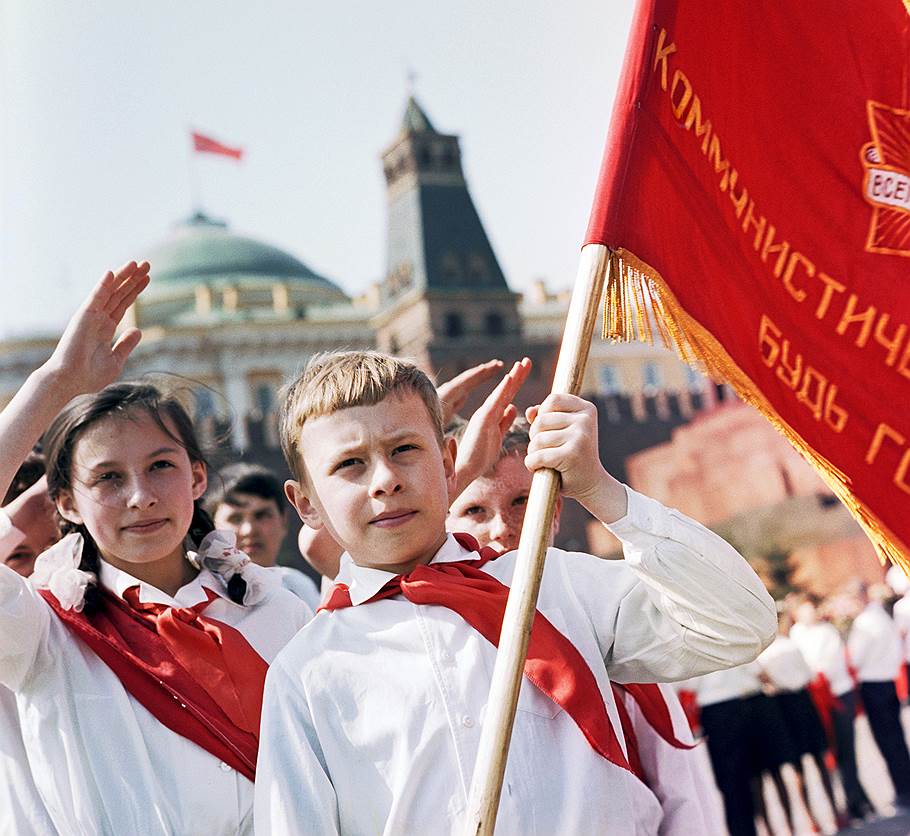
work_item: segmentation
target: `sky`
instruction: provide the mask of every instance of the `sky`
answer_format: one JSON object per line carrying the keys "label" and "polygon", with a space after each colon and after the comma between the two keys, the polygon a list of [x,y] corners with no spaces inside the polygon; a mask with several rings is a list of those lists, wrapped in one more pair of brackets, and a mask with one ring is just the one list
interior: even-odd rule
{"label": "sky", "polygon": [[[554,289],[572,285],[634,7],[634,0],[450,0],[446,4],[399,0],[373,3],[249,0],[83,0],[77,4],[43,0],[0,0],[0,287],[0,336],[57,333],[101,273],[151,249],[194,209],[192,180],[197,179],[204,211],[229,223],[232,230],[278,245],[355,295],[384,275],[386,225],[385,187],[379,156],[398,131],[410,85],[438,131],[460,135],[464,170],[474,200],[510,286],[519,291],[541,277]],[[194,129],[246,150],[243,162],[191,153],[189,134]]]}

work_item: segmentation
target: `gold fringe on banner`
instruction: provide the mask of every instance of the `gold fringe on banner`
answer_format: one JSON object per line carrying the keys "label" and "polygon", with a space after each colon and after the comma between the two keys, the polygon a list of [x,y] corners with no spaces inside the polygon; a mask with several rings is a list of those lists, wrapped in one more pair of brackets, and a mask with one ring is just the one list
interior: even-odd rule
{"label": "gold fringe on banner", "polygon": [[910,577],[910,552],[852,492],[849,477],[807,444],[800,435],[781,418],[770,403],[713,336],[684,310],[660,274],[652,267],[624,249],[611,250],[611,266],[604,305],[603,338],[615,341],[640,341],[654,344],[655,330],[665,346],[675,351],[681,359],[709,375],[716,382],[729,384],[743,401],[757,409],[800,453],[819,473],[824,481],[849,510],[869,537],[883,563],[888,560],[898,565]]}

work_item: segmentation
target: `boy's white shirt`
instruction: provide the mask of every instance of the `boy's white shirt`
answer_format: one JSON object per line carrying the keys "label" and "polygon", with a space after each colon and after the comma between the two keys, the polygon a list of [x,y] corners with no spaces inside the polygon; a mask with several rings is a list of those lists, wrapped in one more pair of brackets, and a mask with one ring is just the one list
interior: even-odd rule
{"label": "boy's white shirt", "polygon": [[[663,815],[658,836],[700,836],[723,833],[725,829],[723,807],[713,777],[709,759],[703,742],[690,750],[679,749],[664,741],[647,721],[633,698],[627,695],[624,700],[636,736],[641,765],[649,786],[658,798]],[[685,714],[673,687],[666,684],[659,684],[669,711],[675,735],[681,742],[692,744],[694,740]]]}
{"label": "boy's white shirt", "polygon": [[761,653],[757,661],[777,691],[786,692],[795,692],[806,688],[813,677],[812,670],[795,641],[787,636],[778,634],[770,646]]}
{"label": "boy's white shirt", "polygon": [[[451,832],[461,829],[496,649],[454,612],[442,606],[417,606],[398,596],[359,607],[395,575],[344,561],[338,580],[349,584],[353,608],[320,614],[278,656],[268,673],[256,789],[257,834]],[[628,489],[628,515],[608,528],[624,543],[625,561],[610,561],[550,548],[537,608],[573,642],[593,671],[615,730],[622,735],[606,670],[619,682],[678,680],[753,659],[775,635],[775,606],[756,575],[730,545],[687,517]],[[657,833],[662,815],[656,796],[629,773],[598,756],[566,713],[525,681],[521,691],[497,827],[498,834],[600,832]],[[486,564],[482,569],[508,585],[514,568],[515,552]],[[450,534],[432,563],[472,559]]]}
{"label": "boy's white shirt", "polygon": [[[66,628],[27,580],[0,565],[0,683],[15,691],[23,740],[36,784],[57,831],[67,834],[209,834],[216,836],[252,833],[253,784],[198,745],[169,730],[128,693],[113,671]],[[219,594],[205,614],[237,628],[265,660],[270,662],[284,645],[313,614],[303,601],[277,585],[261,604],[245,608],[227,599],[223,584],[205,569],[172,597],[103,562],[100,582],[118,595],[138,583],[141,600],[188,607],[206,600],[204,586]],[[29,833],[24,824],[17,832]]]}
{"label": "boy's white shirt", "polygon": [[853,690],[854,683],[847,666],[846,646],[837,629],[830,623],[820,621],[814,624],[806,624],[796,623],[790,628],[789,637],[795,641],[813,673],[823,673],[828,680],[833,694],[839,696]]}
{"label": "boy's white shirt", "polygon": [[880,603],[870,602],[854,620],[849,633],[847,644],[850,660],[856,669],[859,682],[876,682],[894,680],[898,675],[903,659],[903,651],[898,628]]}

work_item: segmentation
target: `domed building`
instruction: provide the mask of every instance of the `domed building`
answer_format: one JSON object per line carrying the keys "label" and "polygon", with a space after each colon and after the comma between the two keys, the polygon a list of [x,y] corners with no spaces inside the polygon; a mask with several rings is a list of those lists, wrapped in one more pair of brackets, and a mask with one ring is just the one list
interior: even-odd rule
{"label": "domed building", "polygon": [[166,372],[187,378],[194,387],[196,418],[212,416],[231,420],[233,446],[241,451],[248,447],[248,419],[261,420],[274,413],[276,391],[283,381],[294,375],[312,354],[341,346],[372,347],[375,343],[370,322],[371,310],[354,302],[337,285],[280,248],[232,232],[225,223],[198,212],[175,227],[172,235],[145,255],[153,266],[153,281],[130,311],[131,323],[143,329],[143,340],[131,358],[126,373],[132,376],[150,372]]}
{"label": "domed building", "polygon": [[310,305],[349,304],[349,297],[333,283],[281,249],[229,231],[226,224],[198,211],[178,226],[172,236],[147,254],[147,258],[154,266],[154,282],[142,296],[140,322],[177,324],[281,317],[292,311],[299,316]]}

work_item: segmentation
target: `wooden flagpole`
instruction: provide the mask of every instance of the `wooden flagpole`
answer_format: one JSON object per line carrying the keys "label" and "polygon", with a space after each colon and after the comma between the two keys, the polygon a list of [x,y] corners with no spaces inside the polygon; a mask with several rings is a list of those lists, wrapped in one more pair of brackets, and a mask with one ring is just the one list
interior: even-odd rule
{"label": "wooden flagpole", "polygon": [[[494,829],[529,638],[534,616],[560,481],[558,470],[545,469],[536,471],[532,480],[513,578],[504,617],[488,702],[468,799],[466,836],[492,836]],[[604,283],[610,264],[610,250],[602,244],[589,244],[582,248],[552,389],[553,393],[579,394],[586,362],[603,294]]]}

